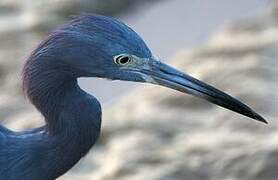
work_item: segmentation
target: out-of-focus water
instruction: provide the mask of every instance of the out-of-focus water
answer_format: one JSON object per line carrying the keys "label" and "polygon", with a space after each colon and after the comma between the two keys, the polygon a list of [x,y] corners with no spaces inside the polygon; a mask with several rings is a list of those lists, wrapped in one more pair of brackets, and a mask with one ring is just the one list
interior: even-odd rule
{"label": "out-of-focus water", "polygon": [[[139,8],[134,12],[125,14],[119,17],[121,19],[137,31],[144,39],[155,54],[165,61],[169,60],[171,56],[181,49],[187,48],[189,49],[205,42],[211,34],[224,25],[232,20],[245,17],[251,16],[265,9],[269,6],[270,2],[266,0],[213,0],[208,1],[198,0],[194,1],[184,0],[174,0],[170,1],[160,1],[157,3],[150,4],[146,3]],[[81,79],[79,82],[82,88],[83,88],[89,92],[95,94],[104,105],[109,105],[120,96],[131,90],[135,85],[134,83],[117,81],[115,82],[97,79]]]}

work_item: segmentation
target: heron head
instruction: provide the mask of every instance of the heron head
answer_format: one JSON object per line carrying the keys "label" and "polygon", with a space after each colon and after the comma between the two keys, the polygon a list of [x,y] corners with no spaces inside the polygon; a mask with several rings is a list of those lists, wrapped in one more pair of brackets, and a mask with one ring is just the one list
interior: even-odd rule
{"label": "heron head", "polygon": [[[196,96],[211,102],[259,121],[266,123],[264,119],[250,108],[238,100],[215,88],[188,75],[170,66],[163,63],[158,59],[154,57],[148,47],[136,32],[123,23],[113,18],[96,15],[86,15],[75,19],[68,24],[54,32],[51,38],[43,44],[48,44],[47,50],[53,52],[56,59],[60,57],[61,61],[68,65],[77,77],[95,77],[106,78],[114,80],[120,80],[140,82],[145,82],[163,86]],[[44,48],[39,48],[43,51]]]}

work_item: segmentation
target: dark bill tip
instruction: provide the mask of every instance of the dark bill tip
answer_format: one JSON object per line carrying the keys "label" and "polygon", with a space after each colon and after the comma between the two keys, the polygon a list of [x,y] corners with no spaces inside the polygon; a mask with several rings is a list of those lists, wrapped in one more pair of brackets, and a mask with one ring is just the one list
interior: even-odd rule
{"label": "dark bill tip", "polygon": [[258,114],[254,112],[253,111],[254,114],[253,119],[257,120],[258,121],[262,122],[266,124],[268,124],[268,123],[263,117]]}

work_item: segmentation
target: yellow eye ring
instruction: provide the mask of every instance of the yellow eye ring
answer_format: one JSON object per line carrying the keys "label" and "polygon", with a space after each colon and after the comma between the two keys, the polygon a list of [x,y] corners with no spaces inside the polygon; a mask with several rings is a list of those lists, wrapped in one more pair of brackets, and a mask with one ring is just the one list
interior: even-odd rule
{"label": "yellow eye ring", "polygon": [[114,62],[119,65],[126,65],[130,63],[131,61],[131,56],[126,54],[121,54],[123,55],[119,55],[115,57],[114,58]]}

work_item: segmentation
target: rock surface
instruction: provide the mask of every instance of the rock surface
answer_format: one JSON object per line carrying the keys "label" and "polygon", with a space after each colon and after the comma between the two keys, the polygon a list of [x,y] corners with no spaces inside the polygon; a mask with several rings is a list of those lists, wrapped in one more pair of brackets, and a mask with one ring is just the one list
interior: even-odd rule
{"label": "rock surface", "polygon": [[[165,180],[204,179],[267,180],[278,179],[278,125],[276,121],[278,116],[278,60],[278,8],[274,7],[269,13],[248,19],[244,19],[226,27],[212,37],[208,44],[189,52],[180,52],[173,58],[172,65],[237,97],[251,106],[269,121],[269,125],[258,123],[242,116],[195,98],[164,88],[149,85],[139,88],[124,98],[114,107],[104,111],[102,134],[97,146],[71,171],[59,179],[64,180],[79,179],[110,180]],[[24,99],[20,90],[20,68],[17,64],[22,64],[23,53],[30,51],[41,36],[27,33],[26,28],[16,29],[22,35],[10,39],[12,31],[1,32],[0,45],[0,104],[1,119],[12,128],[19,129],[37,126],[41,121],[41,117]],[[12,50],[8,47],[12,44],[17,46]]]}

